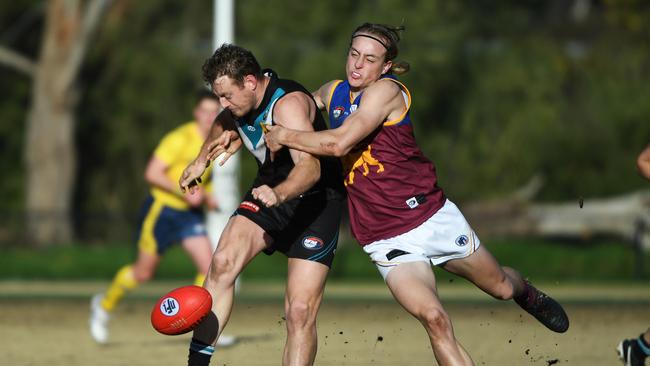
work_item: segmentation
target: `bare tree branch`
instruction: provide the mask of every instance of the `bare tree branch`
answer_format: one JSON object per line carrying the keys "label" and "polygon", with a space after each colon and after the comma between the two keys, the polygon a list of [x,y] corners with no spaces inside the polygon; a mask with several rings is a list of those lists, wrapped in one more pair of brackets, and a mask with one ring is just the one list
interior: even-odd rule
{"label": "bare tree branch", "polygon": [[109,5],[113,1],[109,0],[94,0],[86,6],[85,13],[83,19],[83,23],[82,30],[80,38],[80,42],[86,45],[88,44],[88,39],[94,32],[97,28],[100,19]]}
{"label": "bare tree branch", "polygon": [[75,44],[75,48],[73,51],[72,62],[78,70],[78,65],[84,57],[88,46],[89,40],[97,28],[99,21],[110,3],[110,0],[93,0],[86,5],[83,17],[81,30],[78,35],[78,40]]}
{"label": "bare tree branch", "polygon": [[23,73],[29,76],[33,76],[36,67],[34,62],[26,57],[10,49],[0,45],[0,64],[7,66]]}
{"label": "bare tree branch", "polygon": [[[92,0],[86,4],[80,28],[76,36],[69,56],[70,58],[68,63],[63,71],[61,76],[62,80],[67,80],[66,85],[72,82],[76,77],[86,53],[89,41],[99,24],[101,18],[108,6],[111,0]],[[73,7],[78,6],[75,1]]]}

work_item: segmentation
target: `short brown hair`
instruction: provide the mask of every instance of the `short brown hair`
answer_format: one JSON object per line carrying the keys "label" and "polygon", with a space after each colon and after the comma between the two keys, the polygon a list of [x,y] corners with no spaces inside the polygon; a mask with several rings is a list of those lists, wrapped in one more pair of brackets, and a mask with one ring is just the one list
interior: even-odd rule
{"label": "short brown hair", "polygon": [[216,79],[222,76],[227,76],[235,81],[239,86],[243,85],[244,77],[248,75],[254,75],[257,79],[261,78],[261,68],[255,57],[250,51],[235,45],[224,43],[214,52],[212,56],[205,61],[202,67],[202,73],[204,81],[211,86]]}

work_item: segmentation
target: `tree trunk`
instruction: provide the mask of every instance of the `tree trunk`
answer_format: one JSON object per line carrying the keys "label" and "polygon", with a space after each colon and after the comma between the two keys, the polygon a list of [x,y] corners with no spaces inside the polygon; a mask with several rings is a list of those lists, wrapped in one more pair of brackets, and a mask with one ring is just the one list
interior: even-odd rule
{"label": "tree trunk", "polygon": [[[28,128],[26,150],[27,176],[27,211],[28,239],[35,244],[41,246],[57,243],[68,243],[72,240],[73,228],[71,217],[71,206],[76,160],[73,138],[74,130],[74,118],[71,110],[74,103],[67,94],[51,94],[56,82],[50,77],[44,75],[35,79],[33,94],[33,104],[28,117]],[[36,75],[47,73],[48,66],[40,68]]]}
{"label": "tree trunk", "polygon": [[75,83],[91,32],[95,29],[101,14],[105,8],[106,0],[95,0],[88,2],[84,13],[79,0],[52,0],[48,2],[45,26],[40,55],[34,74],[31,106],[28,114],[25,150],[27,179],[26,203],[28,236],[35,245],[44,246],[53,244],[70,243],[74,234],[71,211],[76,163],[76,154],[74,142],[75,122],[74,112],[77,105],[78,88]]}

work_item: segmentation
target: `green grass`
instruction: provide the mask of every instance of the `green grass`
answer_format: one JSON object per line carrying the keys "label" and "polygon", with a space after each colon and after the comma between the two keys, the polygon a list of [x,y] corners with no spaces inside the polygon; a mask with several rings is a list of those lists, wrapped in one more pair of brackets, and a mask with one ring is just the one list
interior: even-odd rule
{"label": "green grass", "polygon": [[[606,241],[578,243],[526,239],[491,241],[483,244],[491,251],[501,264],[518,269],[523,275],[537,281],[622,281],[635,280],[634,252],[630,246],[622,243]],[[19,248],[3,248],[0,257],[0,279],[109,279],[123,265],[135,259],[135,247],[122,245],[85,246],[81,244],[42,250]],[[338,250],[330,276],[331,280],[376,280],[379,275],[367,256],[356,243],[344,243]],[[281,254],[277,253],[271,256],[262,254],[253,260],[244,273],[245,278],[283,280],[286,276],[286,258]],[[167,252],[156,275],[158,279],[192,278],[195,272],[192,263],[180,247],[176,246]],[[440,269],[435,269],[439,281],[453,281],[456,277]],[[646,278],[650,271],[650,253],[645,253],[644,260]]]}
{"label": "green grass", "polygon": [[[535,240],[526,240],[521,242],[509,241],[503,241],[488,243],[488,247],[502,265],[510,266],[519,270],[524,276],[533,279],[560,280],[564,281],[581,280],[596,280],[600,281],[633,279],[635,275],[634,261],[635,261],[633,248],[628,244],[617,242],[589,242],[591,243]],[[646,253],[644,257],[645,274],[650,273],[650,253]]]}

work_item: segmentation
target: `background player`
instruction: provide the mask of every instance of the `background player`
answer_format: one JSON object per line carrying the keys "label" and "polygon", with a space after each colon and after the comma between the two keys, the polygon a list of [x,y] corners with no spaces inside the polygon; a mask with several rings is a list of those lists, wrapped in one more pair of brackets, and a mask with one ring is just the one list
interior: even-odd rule
{"label": "background player", "polygon": [[[152,278],[162,256],[171,245],[179,241],[194,263],[198,272],[195,284],[202,285],[209,266],[212,251],[204,223],[204,208],[214,209],[218,206],[211,194],[206,192],[210,185],[197,189],[196,194],[183,194],[176,184],[177,178],[183,170],[196,156],[216,116],[222,109],[216,97],[206,89],[197,95],[197,103],[193,111],[194,120],[181,125],[165,135],[156,148],[147,165],[144,176],[150,187],[150,193],[143,204],[139,221],[138,244],[138,255],[136,261],[119,269],[107,291],[94,296],[91,301],[90,330],[93,339],[99,343],[106,343],[109,337],[108,324],[111,313],[126,293]],[[234,343],[234,336],[223,337],[223,346]]]}

